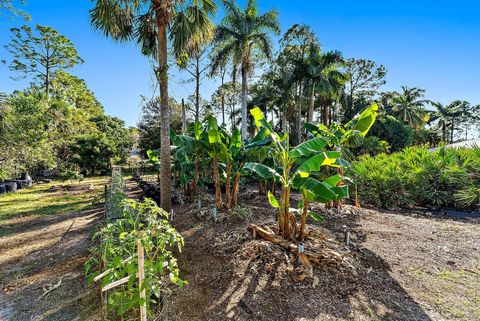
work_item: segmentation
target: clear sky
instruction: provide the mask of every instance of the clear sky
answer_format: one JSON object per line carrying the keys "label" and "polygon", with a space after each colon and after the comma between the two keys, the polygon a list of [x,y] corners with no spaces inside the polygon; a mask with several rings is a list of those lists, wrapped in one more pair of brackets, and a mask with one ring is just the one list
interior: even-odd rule
{"label": "clear sky", "polygon": [[[455,99],[464,99],[476,104],[480,104],[480,5],[475,1],[449,1],[405,0],[401,1],[305,0],[258,0],[261,11],[277,8],[283,33],[294,23],[304,23],[312,26],[325,50],[341,50],[347,58],[368,58],[386,66],[388,72],[386,90],[398,90],[401,85],[416,86],[427,90],[427,97],[432,100],[447,103]],[[84,79],[103,105],[107,113],[124,119],[128,125],[135,125],[139,118],[141,95],[152,97],[154,81],[149,63],[134,45],[116,43],[92,29],[89,22],[88,10],[93,6],[90,0],[28,0],[24,9],[32,16],[31,25],[38,24],[51,26],[72,40],[85,63],[69,71]],[[170,84],[171,95],[178,100],[194,92],[190,85],[182,84],[182,79],[188,78],[187,74],[172,71],[173,75]],[[10,57],[2,46],[9,42],[9,28],[23,24],[20,19],[10,20],[2,18],[0,22],[0,61]],[[7,92],[26,87],[27,82],[10,80],[11,73],[5,65],[0,65],[0,91]],[[201,89],[203,97],[209,99],[217,84],[206,79]]]}

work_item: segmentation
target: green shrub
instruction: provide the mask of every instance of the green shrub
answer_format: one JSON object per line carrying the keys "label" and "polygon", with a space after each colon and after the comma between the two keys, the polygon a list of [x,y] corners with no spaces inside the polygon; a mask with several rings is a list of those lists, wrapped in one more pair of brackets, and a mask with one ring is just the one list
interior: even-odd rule
{"label": "green shrub", "polygon": [[412,129],[404,124],[401,120],[389,115],[385,115],[377,118],[377,120],[371,128],[370,135],[376,136],[381,140],[387,141],[391,148],[391,151],[398,151],[404,148],[412,145],[414,134]]}
{"label": "green shrub", "polygon": [[480,160],[480,150],[440,148],[436,151],[429,151],[423,147],[412,147],[390,155],[381,154],[376,157],[364,156],[352,164],[351,175],[357,181],[359,197],[362,202],[385,208],[392,208],[418,206],[439,206],[461,208],[473,208],[478,206],[478,199]]}

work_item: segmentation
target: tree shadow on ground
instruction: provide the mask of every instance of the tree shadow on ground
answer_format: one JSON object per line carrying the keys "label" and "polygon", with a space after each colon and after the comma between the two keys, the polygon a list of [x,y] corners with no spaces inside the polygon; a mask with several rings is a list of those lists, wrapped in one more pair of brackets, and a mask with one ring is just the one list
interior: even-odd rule
{"label": "tree shadow on ground", "polygon": [[[192,217],[192,213],[187,210],[178,216],[176,225],[179,230],[184,232],[186,248],[179,256],[179,264],[183,276],[191,283],[183,289],[177,291],[170,301],[167,315],[174,320],[313,320],[357,320],[402,321],[406,320],[427,321],[432,320],[422,308],[391,275],[390,265],[379,255],[361,246],[368,236],[362,233],[355,215],[342,219],[330,218],[323,225],[334,234],[342,233],[344,224],[357,231],[356,245],[352,250],[356,258],[354,269],[339,270],[325,267],[315,268],[315,274],[319,279],[319,283],[314,289],[310,282],[295,283],[285,272],[285,259],[281,259],[274,263],[254,255],[255,261],[248,257],[238,260],[244,254],[241,250],[244,245],[254,241],[249,237],[239,240],[238,246],[223,253],[216,251],[212,246],[218,241],[217,236],[221,233],[241,235],[246,229],[245,220],[229,219],[220,224],[202,223]],[[253,218],[255,222],[270,221],[273,213],[265,204],[265,199],[262,197],[257,208],[262,209],[255,213]],[[255,203],[255,199],[243,198],[249,200],[249,204]],[[202,224],[194,232],[192,226]]]}
{"label": "tree shadow on ground", "polygon": [[[7,320],[73,320],[81,314],[85,306],[85,302],[89,300],[93,303],[92,308],[98,308],[91,299],[92,293],[85,282],[83,265],[89,254],[89,249],[92,244],[91,236],[95,225],[104,214],[104,208],[99,208],[81,213],[68,213],[61,216],[37,218],[34,225],[29,221],[24,222],[25,226],[20,222],[15,223],[14,231],[25,231],[25,239],[20,242],[12,242],[3,245],[4,249],[12,251],[21,250],[37,242],[41,245],[32,251],[27,250],[21,258],[11,259],[2,259],[3,262],[0,267],[0,283],[2,291],[0,295],[0,311],[10,307],[12,312]],[[53,291],[44,298],[40,299],[45,284],[57,284],[62,277],[61,285],[57,290]],[[45,229],[45,235],[37,235],[33,230]]]}

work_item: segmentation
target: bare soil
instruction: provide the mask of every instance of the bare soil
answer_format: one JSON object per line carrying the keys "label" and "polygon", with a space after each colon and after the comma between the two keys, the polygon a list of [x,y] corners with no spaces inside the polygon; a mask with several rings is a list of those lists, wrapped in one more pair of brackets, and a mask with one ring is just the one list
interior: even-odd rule
{"label": "bare soil", "polygon": [[[186,246],[179,256],[180,269],[190,285],[175,291],[166,301],[164,320],[286,320],[407,320],[480,320],[480,233],[478,220],[455,220],[432,217],[409,211],[381,211],[374,209],[357,209],[348,205],[339,212],[316,206],[315,210],[326,217],[325,223],[309,222],[311,230],[320,230],[337,239],[339,245],[344,239],[343,226],[346,225],[351,235],[351,244],[345,249],[350,251],[353,268],[314,267],[314,274],[320,282],[314,287],[311,277],[297,283],[292,277],[292,271],[300,266],[295,257],[279,247],[266,241],[253,238],[247,227],[250,222],[257,224],[274,224],[274,210],[269,206],[265,196],[260,196],[253,190],[241,194],[242,208],[235,212],[221,212],[214,224],[211,210],[205,208],[199,211],[196,204],[176,206],[174,224],[183,234]],[[204,204],[214,204],[204,193]]]}
{"label": "bare soil", "polygon": [[[202,193],[204,207],[198,211],[196,202],[174,206],[174,224],[185,238],[185,247],[178,257],[182,275],[190,283],[181,289],[176,289],[164,302],[163,320],[181,321],[200,320],[322,320],[404,320],[409,321],[432,320],[480,320],[480,221],[444,219],[409,211],[381,211],[374,209],[359,209],[346,205],[342,211],[325,210],[320,205],[313,209],[326,217],[325,223],[309,221],[310,230],[332,239],[341,250],[349,253],[351,267],[314,266],[314,277],[318,277],[318,285],[310,277],[301,282],[295,281],[291,274],[301,266],[295,257],[279,247],[261,239],[254,239],[247,228],[250,223],[275,225],[274,210],[269,206],[266,196],[260,196],[254,189],[241,192],[241,206],[237,211],[219,212],[215,224],[209,207],[214,203],[209,193]],[[91,321],[100,319],[98,289],[88,286],[84,277],[83,264],[87,258],[93,229],[105,213],[100,203],[98,207],[80,211],[46,215],[13,217],[2,223],[2,229],[9,230],[0,237],[0,321],[20,320]],[[83,193],[83,188],[55,187],[45,194]],[[347,247],[342,245],[344,224],[351,233],[351,244]],[[132,181],[128,183],[129,196],[139,198],[139,190]],[[58,284],[61,279],[60,286],[40,299],[45,289]],[[104,186],[99,183],[93,187],[100,192]]]}
{"label": "bare soil", "polygon": [[[29,210],[22,210],[21,215],[12,215],[12,218],[2,222],[1,229],[7,232],[0,239],[0,321],[21,320],[35,321],[46,320],[64,321],[81,320],[95,320],[99,314],[99,307],[96,301],[97,295],[85,281],[83,265],[89,254],[88,250],[92,245],[92,234],[97,223],[104,216],[104,205],[95,201],[103,192],[103,187],[107,180],[96,180],[90,182],[69,184],[53,185],[48,188],[39,186],[22,193],[42,193],[42,199],[54,202],[66,196],[89,195],[92,206],[85,210],[68,212],[60,211],[52,215],[43,215],[40,204],[31,204]],[[9,202],[24,202],[20,197]]]}

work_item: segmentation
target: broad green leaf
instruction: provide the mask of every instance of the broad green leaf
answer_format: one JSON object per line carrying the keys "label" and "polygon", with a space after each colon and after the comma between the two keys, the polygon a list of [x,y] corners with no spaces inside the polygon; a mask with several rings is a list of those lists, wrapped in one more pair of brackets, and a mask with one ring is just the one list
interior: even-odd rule
{"label": "broad green leaf", "polygon": [[212,128],[208,130],[208,139],[210,144],[221,143],[221,139],[220,134],[218,130],[219,129]]}
{"label": "broad green leaf", "polygon": [[310,211],[308,211],[308,215],[314,219],[316,221],[323,221],[325,220],[324,217],[317,213]]}
{"label": "broad green leaf", "polygon": [[327,141],[321,138],[314,138],[309,140],[308,140],[301,144],[297,146],[289,152],[289,156],[296,158],[299,158],[303,156],[308,156],[312,154],[313,153],[321,152],[323,148],[327,145]]}
{"label": "broad green leaf", "polygon": [[306,172],[310,173],[319,171],[322,166],[331,165],[335,163],[336,159],[340,157],[342,153],[335,151],[328,152],[324,152],[316,155],[310,158],[303,163],[298,167],[297,171],[302,172]]}
{"label": "broad green leaf", "polygon": [[271,205],[276,208],[279,208],[279,204],[277,200],[273,194],[272,195],[271,191],[268,191],[268,199]]}
{"label": "broad green leaf", "polygon": [[307,178],[299,188],[303,191],[306,197],[310,201],[317,201],[323,203],[333,200],[337,199],[337,194],[333,191],[331,186],[325,183],[312,178]]}
{"label": "broad green leaf", "polygon": [[375,121],[378,110],[378,105],[374,103],[369,107],[363,110],[358,117],[353,119],[348,123],[347,123],[346,127],[352,130],[359,131],[364,137],[368,132]]}
{"label": "broad green leaf", "polygon": [[340,175],[336,174],[336,175],[331,176],[328,178],[324,180],[324,184],[325,183],[333,187],[335,187],[341,180],[342,182],[342,177]]}
{"label": "broad green leaf", "polygon": [[300,200],[297,205],[297,206],[299,209],[303,209],[304,205],[304,204],[303,200]]}
{"label": "broad green leaf", "polygon": [[251,171],[254,172],[262,178],[266,180],[271,179],[277,177],[281,178],[279,174],[273,169],[269,167],[262,164],[257,163],[253,163],[249,162],[251,163],[246,163],[243,168]]}
{"label": "broad green leaf", "polygon": [[230,148],[241,148],[242,144],[241,137],[241,133],[238,129],[234,129],[231,134]]}
{"label": "broad green leaf", "polygon": [[200,140],[201,138],[202,128],[202,124],[198,121],[194,123],[194,135],[196,140]]}

